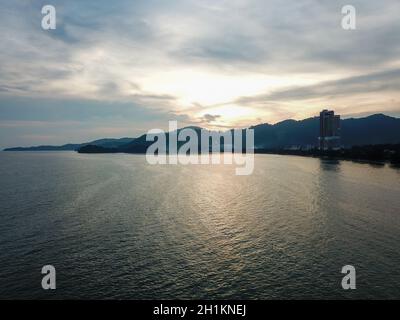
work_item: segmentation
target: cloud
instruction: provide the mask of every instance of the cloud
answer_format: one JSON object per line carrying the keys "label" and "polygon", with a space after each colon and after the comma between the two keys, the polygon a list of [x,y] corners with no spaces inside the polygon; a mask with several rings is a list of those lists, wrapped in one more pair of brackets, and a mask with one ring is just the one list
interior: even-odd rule
{"label": "cloud", "polygon": [[268,93],[250,97],[241,97],[236,102],[240,104],[250,104],[262,101],[294,101],[328,97],[333,96],[354,96],[359,94],[375,92],[375,93],[400,91],[400,69],[386,71],[351,77],[333,81],[327,81],[308,86],[298,86],[275,91]]}
{"label": "cloud", "polygon": [[[371,0],[352,0],[357,12],[357,30],[345,31],[341,28],[341,8],[347,1],[283,0],[202,0],[152,0],[144,1],[116,0],[112,4],[107,0],[89,1],[51,1],[57,11],[57,30],[47,31],[41,29],[41,7],[48,2],[40,1],[9,1],[2,4],[0,15],[0,31],[2,35],[0,46],[0,121],[80,121],[88,128],[97,125],[105,130],[107,122],[112,128],[127,127],[128,120],[136,128],[149,129],[175,117],[188,124],[197,122],[228,127],[239,123],[257,121],[272,122],[292,117],[298,118],[312,115],[327,103],[349,114],[373,111],[394,112],[399,105],[400,31],[400,1],[386,0],[382,3]],[[214,108],[235,103],[234,111],[247,108],[246,117],[231,111],[229,118]],[[3,126],[2,134],[8,145],[20,129],[6,130]],[[49,128],[43,136],[59,135],[49,123]],[[76,124],[70,126],[70,130],[79,129],[84,141],[84,130]],[[38,137],[41,133],[36,129],[31,132]]]}
{"label": "cloud", "polygon": [[202,120],[208,123],[214,122],[215,121],[222,116],[218,115],[205,114],[202,118]]}

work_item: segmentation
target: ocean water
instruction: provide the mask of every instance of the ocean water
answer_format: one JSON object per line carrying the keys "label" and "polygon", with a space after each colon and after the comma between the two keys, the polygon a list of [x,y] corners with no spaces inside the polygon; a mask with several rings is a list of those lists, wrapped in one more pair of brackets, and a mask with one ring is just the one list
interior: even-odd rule
{"label": "ocean water", "polygon": [[[342,161],[331,161],[294,156],[256,155],[254,173],[249,176],[235,176],[234,165],[172,165],[156,166],[147,164],[144,155],[111,154],[107,155],[85,155],[72,152],[0,152],[0,298],[81,299],[217,299],[367,299],[400,298],[400,170],[392,167]],[[45,291],[41,287],[41,267],[48,264],[54,265],[57,272],[57,289]],[[343,290],[341,268],[349,264],[356,267],[357,290]]]}

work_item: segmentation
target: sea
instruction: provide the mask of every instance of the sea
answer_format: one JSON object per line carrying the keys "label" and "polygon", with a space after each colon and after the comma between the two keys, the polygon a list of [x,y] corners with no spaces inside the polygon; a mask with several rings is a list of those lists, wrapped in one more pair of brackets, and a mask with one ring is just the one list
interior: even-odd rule
{"label": "sea", "polygon": [[[256,154],[253,174],[245,176],[235,175],[235,164],[185,165],[150,165],[144,155],[120,154],[79,154],[75,152],[0,152],[0,299],[400,299],[400,169],[389,165],[330,160],[308,157]],[[42,289],[42,267],[50,264],[56,269],[56,290]],[[344,274],[342,268],[349,265],[355,268],[356,288],[345,290],[342,285]]]}

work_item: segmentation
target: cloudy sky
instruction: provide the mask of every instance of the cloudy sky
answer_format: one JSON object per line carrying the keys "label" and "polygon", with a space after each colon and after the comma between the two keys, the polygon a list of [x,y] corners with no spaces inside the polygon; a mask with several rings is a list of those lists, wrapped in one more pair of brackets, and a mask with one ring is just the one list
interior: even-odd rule
{"label": "cloudy sky", "polygon": [[[289,118],[301,119],[316,115],[324,107],[333,108],[344,117],[359,116],[380,112],[400,117],[400,1],[396,0],[159,0],[117,0],[69,1],[10,0],[0,2],[0,147],[81,142],[103,137],[134,137],[152,128],[167,128],[169,120],[177,120],[180,126],[197,125],[213,129],[241,127],[264,122],[273,123]],[[57,13],[57,30],[42,30],[41,25],[41,7],[47,4],[54,5]],[[357,9],[357,30],[346,30],[341,28],[342,6],[352,4]]]}

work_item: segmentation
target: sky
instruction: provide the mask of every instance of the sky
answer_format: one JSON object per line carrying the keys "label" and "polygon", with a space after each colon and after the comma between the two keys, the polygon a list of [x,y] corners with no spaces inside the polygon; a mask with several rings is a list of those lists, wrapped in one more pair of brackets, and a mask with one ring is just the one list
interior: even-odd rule
{"label": "sky", "polygon": [[[400,1],[396,0],[155,0],[87,0],[83,1],[33,0],[1,1],[0,25],[0,148],[48,144],[78,143],[106,137],[135,137],[154,128],[168,129],[168,120],[177,120],[180,127],[192,125],[221,130],[292,119],[299,120],[317,115],[324,108],[333,109],[344,118],[359,117],[375,113],[400,116]],[[56,30],[45,30],[41,28],[42,7],[49,4],[56,8]],[[341,23],[343,6],[349,4],[356,8],[356,30],[344,30]]]}

